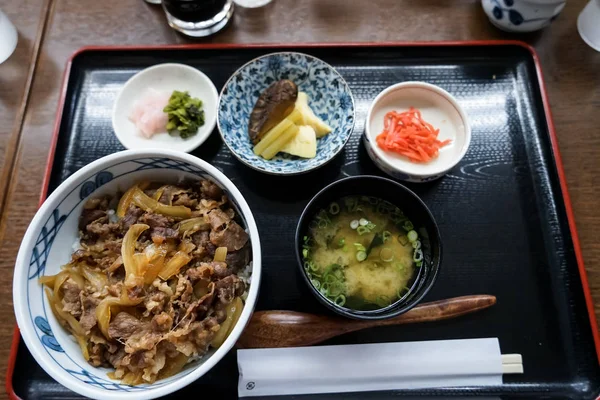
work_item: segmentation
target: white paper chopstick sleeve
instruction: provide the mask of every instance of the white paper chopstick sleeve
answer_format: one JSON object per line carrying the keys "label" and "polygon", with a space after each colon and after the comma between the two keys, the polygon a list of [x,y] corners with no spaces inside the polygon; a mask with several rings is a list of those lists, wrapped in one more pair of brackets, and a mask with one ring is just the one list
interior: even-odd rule
{"label": "white paper chopstick sleeve", "polygon": [[272,349],[260,349],[238,350],[239,383],[238,390],[240,397],[277,395],[366,391],[440,387],[498,385],[502,384],[502,359],[497,338],[395,343],[388,343]]}

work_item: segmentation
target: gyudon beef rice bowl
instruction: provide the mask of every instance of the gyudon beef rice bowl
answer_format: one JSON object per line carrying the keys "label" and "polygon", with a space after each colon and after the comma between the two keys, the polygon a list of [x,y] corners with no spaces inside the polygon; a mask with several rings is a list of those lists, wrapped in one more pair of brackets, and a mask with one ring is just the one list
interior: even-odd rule
{"label": "gyudon beef rice bowl", "polygon": [[189,362],[203,356],[209,349],[221,346],[235,325],[242,311],[248,282],[251,254],[248,235],[239,222],[238,215],[220,188],[208,179],[175,185],[139,182],[121,194],[88,200],[79,218],[79,241],[69,263],[56,275],[41,278],[53,312],[59,321],[76,339],[86,360],[93,366],[115,368],[108,376],[128,384],[150,383],[177,373]]}

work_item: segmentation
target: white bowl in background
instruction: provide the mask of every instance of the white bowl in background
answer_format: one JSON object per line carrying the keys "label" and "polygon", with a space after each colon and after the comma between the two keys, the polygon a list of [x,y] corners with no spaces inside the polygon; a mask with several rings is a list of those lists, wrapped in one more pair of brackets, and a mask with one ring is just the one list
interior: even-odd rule
{"label": "white bowl in background", "polygon": [[[187,65],[170,63],[153,66],[140,71],[128,80],[116,98],[112,113],[112,123],[115,134],[123,146],[128,149],[135,149],[158,148],[190,152],[202,144],[210,135],[216,126],[217,114],[218,93],[213,83],[206,75],[197,69]],[[205,123],[198,130],[196,134],[186,139],[168,134],[167,132],[156,134],[149,139],[142,136],[138,133],[135,124],[129,120],[129,116],[134,106],[147,89],[154,89],[160,92],[188,91],[190,96],[198,98],[203,102],[203,108],[205,115]]]}
{"label": "white bowl in background", "polygon": [[[369,156],[379,168],[394,178],[412,182],[421,182],[430,181],[441,177],[456,165],[465,155],[471,141],[471,131],[466,114],[453,96],[446,91],[434,85],[423,82],[403,82],[391,86],[382,91],[375,99],[370,106],[365,124],[364,142]],[[376,138],[383,130],[384,118],[385,114],[390,111],[405,112],[411,107],[420,110],[424,120],[431,124],[440,131],[438,138],[441,142],[449,138],[452,142],[441,148],[438,157],[426,163],[416,163],[401,155],[383,150],[377,145]]]}
{"label": "white bowl in background", "polygon": [[502,30],[508,32],[532,32],[543,28],[549,25],[561,12],[566,4],[566,0],[481,0],[482,7],[484,11],[493,25]]}
{"label": "white bowl in background", "polygon": [[[131,150],[116,153],[102,158],[80,169],[54,190],[37,212],[27,230],[20,247],[15,266],[13,285],[13,297],[16,319],[25,343],[33,356],[43,369],[57,381],[75,392],[87,397],[106,400],[149,399],[167,395],[191,383],[209,371],[235,344],[251,316],[257,299],[261,272],[261,251],[257,227],[249,206],[235,185],[222,173],[204,161],[187,154],[173,151],[147,150]],[[43,275],[52,275],[60,272],[60,266],[69,262],[78,236],[78,220],[85,202],[92,197],[98,197],[124,189],[141,180],[161,181],[175,183],[182,178],[196,179],[203,178],[210,179],[220,186],[228,196],[250,237],[252,268],[248,295],[240,318],[229,336],[220,348],[211,350],[202,358],[189,364],[178,374],[151,384],[129,386],[108,378],[107,374],[111,369],[94,367],[86,362],[76,341],[60,324],[49,307],[38,278]]]}

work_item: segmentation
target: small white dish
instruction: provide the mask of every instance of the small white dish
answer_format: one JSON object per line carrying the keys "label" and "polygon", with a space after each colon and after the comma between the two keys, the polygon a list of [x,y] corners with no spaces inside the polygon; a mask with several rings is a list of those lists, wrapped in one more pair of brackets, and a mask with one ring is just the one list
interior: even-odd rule
{"label": "small white dish", "polygon": [[[422,82],[404,82],[390,86],[379,94],[372,103],[368,112],[365,127],[364,141],[368,154],[379,168],[394,178],[412,182],[425,182],[440,178],[456,165],[465,155],[470,143],[471,131],[466,114],[454,97],[444,90],[434,85]],[[441,142],[449,138],[452,142],[441,148],[438,157],[426,163],[416,163],[401,155],[383,150],[377,145],[376,138],[383,131],[384,117],[387,112],[394,110],[400,112],[407,111],[412,106],[420,111],[424,120],[431,124],[440,131],[438,138]]]}
{"label": "small white dish", "polygon": [[0,64],[9,58],[16,48],[18,40],[18,35],[17,31],[15,27],[4,13],[0,9]]}
{"label": "small white dish", "polygon": [[600,0],[590,0],[588,3],[579,15],[577,22],[578,31],[581,37],[590,47],[599,52],[600,52],[600,26],[597,21],[600,21]]}
{"label": "small white dish", "polygon": [[[156,148],[190,152],[202,144],[210,135],[216,126],[218,95],[216,88],[210,79],[203,73],[195,68],[181,64],[168,63],[157,65],[144,69],[129,79],[118,95],[113,108],[112,117],[112,123],[115,134],[123,146],[128,149],[141,149]],[[129,120],[129,116],[134,106],[147,89],[153,89],[158,91],[171,93],[175,90],[189,92],[190,96],[198,98],[202,101],[205,115],[205,122],[194,136],[184,139],[178,136],[173,136],[166,132],[157,134],[148,139],[139,134],[134,123]]]}

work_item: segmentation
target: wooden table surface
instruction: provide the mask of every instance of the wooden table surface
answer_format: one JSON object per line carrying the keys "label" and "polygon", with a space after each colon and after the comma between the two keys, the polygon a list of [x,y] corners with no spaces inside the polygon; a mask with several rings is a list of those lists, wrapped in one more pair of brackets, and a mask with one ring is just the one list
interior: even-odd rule
{"label": "wooden table surface", "polygon": [[[0,65],[0,235],[2,253],[0,260],[0,302],[5,305],[0,311],[0,359],[7,361],[14,323],[11,285],[14,262],[22,236],[36,210],[52,133],[63,70],[68,57],[80,47],[90,45],[199,43],[313,42],[520,39],[532,44],[538,51],[542,64],[587,271],[595,304],[596,315],[600,316],[600,242],[596,236],[600,228],[600,214],[596,209],[600,195],[600,131],[598,127],[600,102],[600,54],[585,45],[577,33],[576,18],[587,1],[569,0],[561,16],[550,26],[538,33],[520,35],[503,33],[490,24],[482,10],[479,0],[354,0],[276,0],[264,8],[252,10],[237,9],[233,23],[226,30],[208,39],[192,41],[172,31],[166,24],[162,9],[139,0],[2,0],[0,7],[14,22],[21,35],[16,53],[5,63]],[[6,361],[2,361],[0,372],[3,381],[6,371]]]}

